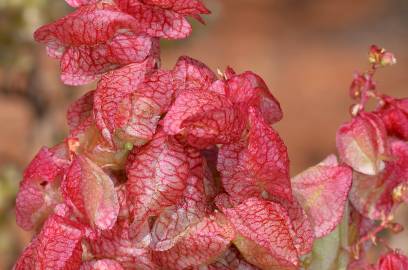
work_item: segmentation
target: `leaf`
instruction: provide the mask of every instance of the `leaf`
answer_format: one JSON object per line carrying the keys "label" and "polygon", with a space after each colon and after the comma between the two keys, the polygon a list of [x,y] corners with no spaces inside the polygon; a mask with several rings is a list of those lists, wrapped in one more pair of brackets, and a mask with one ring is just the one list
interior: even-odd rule
{"label": "leaf", "polygon": [[131,228],[128,219],[119,219],[113,228],[109,230],[102,231],[100,235],[93,239],[88,239],[87,243],[88,243],[92,254],[97,258],[110,258],[115,260],[121,264],[124,269],[131,269],[137,266],[137,269],[146,270],[154,270],[158,269],[157,266],[153,260],[152,253],[149,249],[140,248],[140,243],[134,242],[130,236],[131,232]]}
{"label": "leaf", "polygon": [[263,269],[284,269],[293,269],[299,266],[299,253],[296,246],[300,247],[299,243],[296,238],[299,232],[295,231],[287,210],[281,205],[277,203],[253,197],[248,199],[236,207],[232,208],[222,209],[228,219],[233,225],[238,233],[238,237],[234,239],[234,243],[247,261]]}
{"label": "leaf", "polygon": [[115,34],[112,38],[105,43],[93,46],[83,45],[76,47],[70,47],[66,49],[61,59],[61,78],[64,83],[70,85],[80,85],[89,83],[99,78],[102,74],[121,66],[133,63],[139,63],[145,60],[152,52],[153,43],[152,39],[144,35],[136,35],[130,32]]}
{"label": "leaf", "polygon": [[178,135],[184,137],[189,144],[195,147],[203,149],[215,144],[228,143],[235,141],[239,138],[243,129],[243,124],[239,113],[229,101],[223,96],[217,93],[206,91],[192,90],[182,92],[177,98],[175,102],[166,115],[164,119],[164,131],[170,135]]}
{"label": "leaf", "polygon": [[94,95],[95,91],[90,91],[84,95],[72,104],[69,106],[67,113],[67,120],[70,131],[69,133],[70,137],[75,137],[81,133],[82,133],[93,124],[94,120],[93,115],[93,103]]}
{"label": "leaf", "polygon": [[151,140],[156,131],[157,126],[162,114],[166,112],[171,104],[173,91],[171,87],[171,80],[170,73],[166,71],[158,70],[157,71],[150,73],[134,92],[119,103],[119,107],[116,115],[115,124],[116,129],[115,133],[118,138],[128,143],[132,143],[138,146],[142,145]]}
{"label": "leaf", "polygon": [[376,112],[383,121],[389,135],[393,135],[403,140],[408,140],[408,99],[395,99],[391,97],[385,96],[383,97],[384,105],[376,111]]}
{"label": "leaf", "polygon": [[260,197],[269,195],[276,196],[285,200],[292,200],[291,187],[289,176],[289,161],[286,147],[279,136],[263,119],[259,112],[252,108],[249,111],[249,116],[250,126],[248,140],[228,145],[221,146],[219,154],[217,167],[219,172],[221,173],[223,186],[229,195],[239,201],[242,201],[250,197]]}
{"label": "leaf", "polygon": [[349,222],[349,215],[350,215],[347,203],[344,211],[345,213],[340,224],[333,231],[327,235],[319,239],[316,239],[313,246],[313,251],[311,255],[311,260],[310,264],[305,268],[308,270],[330,270],[345,269],[348,263],[349,258],[349,254],[345,249],[349,247],[350,244],[348,240],[349,236],[349,230],[348,232]]}
{"label": "leaf", "polygon": [[233,229],[229,223],[222,217],[216,215],[205,218],[200,222],[190,228],[172,248],[166,251],[153,253],[161,266],[165,269],[183,269],[207,263],[210,263],[215,260],[227,249],[230,242],[234,237],[235,233]]}
{"label": "leaf", "polygon": [[189,227],[193,226],[202,220],[205,216],[208,210],[207,201],[204,184],[204,170],[207,168],[205,162],[198,151],[194,149],[189,149],[189,174],[185,190],[181,199],[176,205],[166,208],[158,217],[155,221],[151,231],[152,240],[150,246],[154,251],[164,251],[173,247],[187,232]]}
{"label": "leaf", "polygon": [[173,81],[175,92],[175,96],[177,97],[179,93],[188,90],[188,91],[209,89],[210,87],[216,79],[216,76],[206,65],[199,61],[192,58],[185,56],[181,56],[178,60],[175,66],[172,71],[173,75]]}
{"label": "leaf", "polygon": [[189,168],[188,157],[183,146],[162,132],[158,132],[151,142],[136,151],[132,160],[127,169],[128,181],[126,182],[129,201],[133,208],[132,212],[133,222],[135,226],[135,233],[145,223],[149,217],[158,215],[165,208],[176,204],[183,195],[186,188]]}
{"label": "leaf", "polygon": [[402,183],[408,183],[408,146],[406,142],[395,140],[390,143],[391,153],[391,161],[387,162],[385,169],[380,174],[373,176],[366,175],[355,172],[353,175],[353,183],[350,194],[350,199],[354,207],[363,215],[372,219],[381,220],[390,213],[393,207],[399,202],[394,200],[393,190]]}
{"label": "leaf", "polygon": [[225,251],[214,263],[208,265],[207,268],[209,270],[228,270],[232,269],[249,270],[255,270],[260,269],[250,264],[243,259],[239,252],[234,246],[230,246],[230,248]]}
{"label": "leaf", "polygon": [[252,72],[248,71],[238,75],[237,76],[233,70],[233,74],[227,79],[227,96],[232,102],[238,106],[240,106],[244,113],[247,113],[250,106],[252,106],[258,109],[268,124],[273,124],[282,119],[283,115],[279,102],[276,99],[270,92],[270,91],[261,77]]}
{"label": "leaf", "polygon": [[65,0],[70,6],[74,7],[78,7],[83,5],[87,5],[96,3],[100,0]]}
{"label": "leaf", "polygon": [[336,141],[337,147],[341,160],[343,161],[357,171],[369,175],[375,175],[384,169],[385,165],[383,160],[389,153],[386,137],[387,136],[384,124],[379,117],[372,113],[368,113],[362,112],[348,123],[342,125],[337,132]]}
{"label": "leaf", "polygon": [[79,270],[123,270],[123,268],[119,263],[114,260],[108,259],[98,259],[100,260],[95,260],[89,261],[82,263],[82,264]]}
{"label": "leaf", "polygon": [[110,145],[114,144],[113,134],[116,127],[116,120],[120,102],[125,98],[134,92],[145,79],[147,61],[140,64],[138,63],[128,65],[119,69],[112,71],[104,76],[100,81],[94,95],[94,113],[97,127],[98,127],[102,135]]}
{"label": "leaf", "polygon": [[17,261],[14,269],[18,270],[33,269],[45,269],[68,270],[79,269],[82,257],[82,251],[81,242],[83,235],[82,230],[75,224],[55,214],[50,216],[44,225],[41,231],[32,241],[29,246],[25,249],[20,257]]}
{"label": "leaf", "polygon": [[16,198],[16,218],[17,224],[26,230],[31,230],[41,225],[48,215],[61,200],[59,189],[60,180],[69,163],[66,153],[65,145],[61,144],[51,148],[43,147],[34,158],[24,171],[23,179],[20,184],[20,188]]}
{"label": "leaf", "polygon": [[201,2],[196,0],[180,1],[163,1],[149,0],[141,2],[136,0],[115,0],[118,6],[125,12],[133,16],[139,23],[139,28],[150,36],[171,39],[179,39],[184,38],[190,35],[192,30],[190,25],[186,19],[185,16],[191,15],[201,21],[199,14],[206,14],[209,12]]}
{"label": "leaf", "polygon": [[327,235],[339,224],[343,215],[343,211],[352,182],[352,172],[350,168],[346,166],[338,165],[336,157],[332,154],[319,164],[304,171],[292,179],[292,185],[295,196],[306,211],[314,227],[314,233],[317,238]]}
{"label": "leaf", "polygon": [[103,170],[90,160],[88,158],[79,155],[75,157],[65,179],[63,180],[61,188],[64,198],[82,214],[91,225],[94,228],[99,228],[100,230],[104,230],[112,228],[116,221],[119,211],[119,204],[117,195],[112,180]]}
{"label": "leaf", "polygon": [[148,55],[155,57],[155,40],[143,34],[138,34],[140,30],[136,19],[131,16],[120,11],[116,5],[102,1],[97,3],[82,6],[70,14],[52,23],[41,27],[34,33],[34,37],[37,42],[44,43],[47,47],[47,51],[50,56],[61,59],[61,77],[64,83],[71,85],[79,85],[89,83],[103,73],[118,67],[135,62],[140,62],[146,59]]}
{"label": "leaf", "polygon": [[398,251],[391,251],[381,256],[378,262],[377,270],[388,270],[403,269],[407,269],[408,267],[408,257],[405,256]]}

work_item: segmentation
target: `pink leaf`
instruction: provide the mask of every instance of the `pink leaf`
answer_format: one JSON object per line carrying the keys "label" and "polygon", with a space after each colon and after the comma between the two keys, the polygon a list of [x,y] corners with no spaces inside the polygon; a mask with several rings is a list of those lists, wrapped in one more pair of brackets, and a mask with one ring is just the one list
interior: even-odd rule
{"label": "pink leaf", "polygon": [[123,268],[119,263],[114,260],[108,259],[101,259],[99,260],[95,260],[89,261],[82,263],[82,264],[79,270],[123,270]]}
{"label": "pink leaf", "polygon": [[243,124],[240,118],[240,114],[230,102],[223,96],[214,92],[206,91],[191,90],[182,92],[177,98],[175,102],[166,115],[164,119],[164,131],[170,135],[177,135],[184,136],[188,143],[193,146],[200,148],[205,148],[212,145],[223,143],[228,143],[238,140],[243,128]]}
{"label": "pink leaf", "polygon": [[333,230],[341,221],[343,214],[345,205],[352,181],[352,172],[349,167],[338,165],[335,156],[331,155],[322,162],[317,165],[306,170],[292,179],[292,186],[296,197],[304,208],[313,223],[315,235],[318,238],[325,236]]}
{"label": "pink leaf", "polygon": [[119,212],[119,205],[117,195],[112,180],[103,170],[90,160],[83,156],[76,156],[62,184],[62,190],[64,198],[68,201],[82,214],[83,214],[90,223],[92,227],[96,227],[102,230],[110,229],[114,226]]}
{"label": "pink leaf", "polygon": [[131,64],[119,69],[113,71],[105,75],[100,81],[94,96],[94,113],[97,126],[100,130],[104,138],[113,146],[113,136],[116,126],[115,120],[116,120],[120,102],[126,97],[135,91],[144,80],[146,71],[146,62],[139,64]]}
{"label": "pink leaf", "polygon": [[299,255],[303,255],[309,253],[312,249],[315,238],[312,224],[310,222],[305,210],[302,207],[295,198],[292,202],[282,201],[281,204],[286,210],[290,219],[292,227],[292,235],[293,243]]}
{"label": "pink leaf", "polygon": [[348,123],[342,125],[337,132],[336,142],[341,160],[358,172],[370,175],[374,175],[382,171],[385,165],[383,160],[389,151],[386,139],[387,134],[383,123],[379,117],[372,113],[361,112]]}
{"label": "pink leaf", "polygon": [[288,212],[284,207],[277,203],[256,198],[250,198],[234,208],[224,209],[224,212],[239,234],[234,243],[247,261],[263,269],[267,269],[275,267],[289,267],[296,268],[299,264],[299,254],[296,248],[293,236],[297,233],[292,225]]}
{"label": "pink leaf", "polygon": [[94,121],[93,114],[93,103],[94,95],[95,91],[90,91],[84,95],[79,99],[72,104],[68,109],[67,114],[67,119],[68,125],[70,129],[70,137],[74,137],[83,132],[92,125]]}
{"label": "pink leaf", "polygon": [[204,172],[206,165],[199,152],[193,149],[189,149],[189,174],[186,187],[181,200],[174,206],[169,207],[164,210],[156,220],[151,231],[152,239],[151,246],[154,250],[159,251],[167,250],[174,246],[183,236],[188,228],[201,221],[206,214],[207,210],[204,182]]}
{"label": "pink leaf", "polygon": [[396,251],[391,251],[381,256],[378,262],[378,264],[376,270],[399,270],[408,269],[408,257],[402,254],[398,250]]}
{"label": "pink leaf", "polygon": [[16,218],[17,222],[23,229],[28,230],[33,229],[41,224],[52,210],[61,200],[59,189],[60,181],[62,175],[68,166],[69,161],[66,155],[65,145],[59,145],[50,149],[45,147],[41,149],[28,166],[25,171],[16,200]]}
{"label": "pink leaf", "polygon": [[77,47],[68,47],[61,58],[61,79],[65,84],[74,85],[79,85],[86,84],[95,80],[100,77],[100,75],[118,67],[133,63],[141,62],[151,55],[152,44],[152,40],[148,37],[144,35],[136,35],[130,32],[117,34],[105,43],[93,46],[84,45]]}
{"label": "pink leaf", "polygon": [[142,145],[151,140],[156,131],[157,126],[160,119],[161,115],[165,113],[170,105],[172,100],[173,89],[171,87],[171,80],[170,73],[166,71],[158,70],[148,75],[143,83],[129,96],[120,102],[115,121],[116,131],[117,137],[126,142],[130,142],[138,146]]}
{"label": "pink leaf", "polygon": [[175,246],[174,246],[169,250],[161,252],[155,252],[155,257],[164,269],[175,270],[188,268],[193,266],[197,266],[206,263],[210,263],[215,260],[227,249],[230,242],[234,237],[235,233],[232,227],[224,218],[220,216],[212,216],[205,218],[200,222],[190,228],[182,237]]}
{"label": "pink leaf", "polygon": [[234,144],[222,146],[220,149],[217,168],[221,173],[223,186],[229,195],[240,201],[250,197],[258,197],[267,195],[265,192],[273,196],[277,196],[285,200],[292,200],[291,187],[289,177],[289,161],[286,147],[277,133],[264,121],[259,112],[252,108],[249,111],[250,130],[247,141],[243,141]]}
{"label": "pink leaf", "polygon": [[166,1],[148,0],[144,1],[132,0],[115,0],[119,7],[125,12],[132,15],[139,23],[140,29],[150,35],[150,36],[171,39],[179,39],[187,37],[191,33],[192,29],[185,16],[190,15],[200,20],[199,14],[208,13],[208,11],[202,3],[196,0],[182,1]]}
{"label": "pink leaf", "polygon": [[150,143],[137,150],[131,164],[128,165],[127,171],[128,179],[127,184],[128,198],[133,207],[132,214],[136,231],[145,223],[149,217],[157,215],[166,207],[174,205],[178,202],[183,195],[187,182],[189,166],[188,161],[188,157],[183,146],[176,142],[173,138],[169,137],[162,132],[158,132]]}
{"label": "pink leaf", "polygon": [[132,240],[130,236],[130,230],[129,221],[126,219],[119,219],[112,229],[101,232],[101,235],[94,239],[87,239],[90,246],[90,250],[93,255],[98,258],[112,258],[121,264],[124,269],[133,269],[135,268],[143,270],[154,270],[158,269],[156,264],[153,261],[152,252],[147,249],[139,248],[140,244]]}
{"label": "pink leaf", "polygon": [[[238,250],[233,246],[232,246],[223,253],[214,263],[208,265],[208,270],[229,270],[233,269],[248,270],[256,270],[260,269],[250,264],[244,260]],[[198,267],[197,270],[199,269]]]}
{"label": "pink leaf", "polygon": [[259,76],[252,72],[248,71],[238,75],[233,75],[226,81],[228,88],[227,96],[236,105],[241,107],[245,114],[247,112],[249,107],[252,106],[260,110],[261,114],[269,124],[275,123],[282,119],[283,115],[279,102],[276,99],[270,92],[264,81]]}
{"label": "pink leaf", "polygon": [[385,102],[385,105],[378,110],[377,112],[381,119],[383,120],[388,133],[397,137],[403,140],[408,140],[408,99],[395,99],[387,96],[382,98]]}
{"label": "pink leaf", "polygon": [[353,182],[350,194],[350,199],[356,209],[363,215],[372,219],[376,219],[381,220],[390,213],[395,204],[400,202],[396,201],[394,190],[402,183],[408,183],[408,146],[405,142],[396,140],[390,143],[392,161],[387,162],[385,169],[380,174],[373,176],[366,175],[355,172],[353,176]]}
{"label": "pink leaf", "polygon": [[34,35],[36,41],[46,44],[48,53],[52,56],[61,59],[62,78],[65,83],[73,85],[84,84],[91,81],[101,74],[113,68],[134,62],[141,62],[150,54],[155,53],[150,50],[155,48],[154,41],[150,37],[138,34],[140,30],[138,26],[138,22],[131,16],[120,11],[114,4],[110,4],[102,1],[97,3],[80,7],[72,13],[60,19],[53,23],[43,26],[36,31]]}
{"label": "pink leaf", "polygon": [[186,56],[181,56],[178,60],[174,68],[173,67],[174,87],[176,96],[180,93],[186,90],[199,90],[208,89],[213,83],[216,79],[215,74],[204,64],[196,60]]}
{"label": "pink leaf", "polygon": [[93,4],[98,2],[100,0],[65,0],[69,5],[73,7],[77,7],[85,5]]}
{"label": "pink leaf", "polygon": [[35,269],[45,269],[68,270],[72,270],[79,269],[82,257],[82,251],[81,242],[83,235],[82,230],[68,220],[54,214],[46,221],[41,231],[25,250],[16,263],[15,268],[16,270]]}

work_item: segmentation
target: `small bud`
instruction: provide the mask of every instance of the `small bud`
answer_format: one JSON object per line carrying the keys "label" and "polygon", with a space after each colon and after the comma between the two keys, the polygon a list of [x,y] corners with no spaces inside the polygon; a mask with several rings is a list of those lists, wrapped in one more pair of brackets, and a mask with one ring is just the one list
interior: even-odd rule
{"label": "small bud", "polygon": [[131,151],[133,149],[134,145],[130,142],[126,142],[124,145],[124,148],[129,151]]}
{"label": "small bud", "polygon": [[397,63],[397,61],[393,53],[389,52],[385,52],[381,60],[381,64],[383,67],[388,66],[389,66],[393,65]]}
{"label": "small bud", "polygon": [[376,45],[372,45],[370,48],[369,55],[368,59],[370,64],[377,66],[384,67],[393,65],[396,63],[396,59],[393,53],[389,52],[387,52],[384,48],[380,48]]}
{"label": "small bud", "polygon": [[404,228],[401,224],[397,223],[391,223],[389,224],[388,224],[387,228],[391,230],[394,233],[399,233],[403,231],[404,229]]}
{"label": "small bud", "polygon": [[353,80],[351,84],[349,89],[350,97],[353,99],[358,99],[362,97],[363,96],[364,92],[368,92],[374,90],[375,90],[376,87],[375,83],[370,75],[368,74],[355,73],[353,77]]}
{"label": "small bud", "polygon": [[400,203],[404,201],[408,201],[408,183],[402,183],[393,189],[392,194],[393,201],[397,203]]}

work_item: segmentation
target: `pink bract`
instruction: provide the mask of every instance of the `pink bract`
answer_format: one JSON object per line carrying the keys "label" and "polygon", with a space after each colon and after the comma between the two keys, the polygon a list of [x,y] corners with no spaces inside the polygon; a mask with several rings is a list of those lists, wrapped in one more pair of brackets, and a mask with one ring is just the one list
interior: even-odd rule
{"label": "pink bract", "polygon": [[369,175],[375,175],[384,169],[385,165],[384,160],[388,154],[389,151],[387,141],[387,135],[384,124],[379,117],[372,113],[368,113],[362,112],[354,118],[348,123],[342,125],[338,130],[336,138],[337,147],[341,160],[343,161],[357,171]]}
{"label": "pink bract", "polygon": [[61,63],[61,78],[64,83],[71,85],[79,85],[88,83],[96,79],[102,74],[117,67],[136,62],[142,62],[150,55],[154,57],[155,45],[156,40],[140,32],[137,21],[131,16],[120,11],[115,5],[103,2],[101,2],[77,8],[77,10],[63,18],[51,24],[46,25],[38,29],[34,35],[36,41],[43,43],[47,46],[47,51],[50,56],[60,59]]}
{"label": "pink bract", "polygon": [[[400,231],[403,227],[393,221],[393,210],[408,199],[408,99],[397,99],[380,94],[373,79],[376,69],[395,64],[394,54],[376,46],[371,47],[369,55],[370,71],[355,74],[349,93],[356,102],[351,109],[352,119],[339,128],[336,140],[339,156],[330,155],[322,162],[291,178],[288,151],[285,144],[273,125],[282,119],[283,115],[280,105],[261,77],[250,71],[237,73],[230,67],[217,75],[203,63],[187,56],[181,56],[171,70],[160,68],[160,38],[177,39],[188,37],[192,29],[186,17],[192,17],[202,22],[201,14],[210,13],[200,0],[66,0],[75,10],[70,14],[38,29],[34,35],[36,40],[46,45],[48,54],[60,60],[62,82],[76,86],[98,80],[96,88],[82,96],[69,107],[67,114],[69,136],[60,144],[51,148],[42,148],[25,170],[16,201],[16,220],[23,229],[35,231],[34,237],[15,264],[15,269],[146,270],[214,270],[299,269],[312,270],[355,269],[386,270],[407,268],[407,258],[395,250],[383,255],[375,266],[365,260],[370,240],[374,241],[382,230]],[[373,97],[378,104],[374,111],[367,111],[367,103]]]}
{"label": "pink bract", "polygon": [[346,166],[338,165],[336,156],[332,155],[317,165],[303,172],[292,179],[292,184],[294,193],[306,211],[314,227],[315,237],[319,238],[328,234],[339,224],[342,217],[352,181],[352,170]]}

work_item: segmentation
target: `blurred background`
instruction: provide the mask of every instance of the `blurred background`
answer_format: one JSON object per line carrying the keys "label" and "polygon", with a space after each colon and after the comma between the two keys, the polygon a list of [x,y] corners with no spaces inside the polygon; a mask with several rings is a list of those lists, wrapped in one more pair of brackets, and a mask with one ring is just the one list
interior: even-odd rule
{"label": "blurred background", "polygon": [[[251,70],[262,76],[281,103],[285,117],[276,127],[288,146],[293,175],[320,161],[335,150],[335,133],[338,126],[348,119],[348,110],[351,102],[348,96],[348,89],[354,71],[367,69],[367,48],[374,43],[396,53],[398,65],[380,71],[377,76],[378,86],[381,91],[399,97],[408,96],[408,0],[346,0],[338,1],[316,0],[207,0],[207,5],[214,13],[206,18],[206,27],[195,22],[193,35],[186,40],[164,42],[162,48],[163,67],[171,68],[180,55],[189,55],[204,62],[214,69],[219,68],[223,70],[228,64],[239,72]],[[39,26],[63,16],[71,10],[63,0],[0,0],[0,269],[10,269],[18,254],[30,239],[31,235],[16,226],[13,210],[15,196],[23,169],[42,145],[52,146],[66,136],[65,111],[72,101],[94,86],[68,87],[60,83],[58,62],[46,57],[44,48],[33,42],[32,33]],[[402,248],[408,255],[408,231],[396,237],[391,237],[392,246]],[[400,207],[397,219],[408,227],[408,207]]]}

